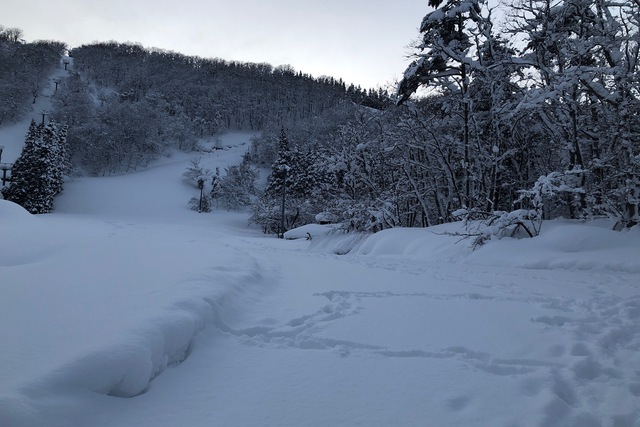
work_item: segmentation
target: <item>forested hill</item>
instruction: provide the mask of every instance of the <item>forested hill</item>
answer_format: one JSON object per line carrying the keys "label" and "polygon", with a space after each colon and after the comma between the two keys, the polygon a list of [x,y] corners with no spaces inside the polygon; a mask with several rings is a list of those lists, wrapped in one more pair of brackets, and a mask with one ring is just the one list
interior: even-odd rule
{"label": "forested hill", "polygon": [[[246,63],[187,56],[178,53],[143,47],[139,44],[107,42],[81,46],[68,52],[69,74],[58,82],[50,118],[69,126],[68,151],[77,170],[96,175],[124,172],[137,168],[160,155],[170,146],[191,151],[198,139],[211,137],[228,130],[254,130],[293,128],[345,105],[362,105],[379,109],[392,104],[386,91],[361,88],[330,77],[313,77],[286,65],[275,67],[269,64]],[[51,82],[53,69],[62,66],[61,57],[66,51],[66,44],[58,41],[24,42],[21,29],[0,27],[0,125],[20,121],[29,111],[33,102]]]}
{"label": "forested hill", "polygon": [[[385,92],[366,91],[330,77],[315,78],[286,66],[274,67],[268,64],[243,63],[187,56],[178,53],[144,48],[140,45],[109,42],[82,46],[72,50],[73,72],[64,84],[62,94],[55,103],[58,119],[70,124],[69,144],[75,163],[93,175],[130,170],[158,155],[169,145],[176,145],[181,149],[193,149],[198,139],[210,137],[229,130],[246,130],[261,131],[268,127],[289,128],[322,115],[344,103],[355,103],[381,107],[388,98]],[[87,140],[93,141],[90,148],[85,144]]]}
{"label": "forested hill", "polygon": [[[253,220],[269,233],[280,229],[282,195],[286,189],[285,228],[295,227],[315,220],[317,213],[350,229],[372,231],[399,226],[427,226],[460,219],[486,220],[497,234],[511,233],[527,224],[528,234],[536,235],[542,219],[565,217],[575,219],[608,217],[618,219],[620,228],[631,228],[640,222],[640,2],[611,2],[607,0],[533,0],[500,6],[510,22],[501,28],[492,18],[497,15],[484,0],[438,0],[429,3],[435,8],[423,18],[413,63],[406,70],[393,103],[385,91],[362,90],[331,78],[314,78],[289,68],[197,58],[145,48],[134,44],[100,43],[73,49],[71,71],[55,95],[53,117],[69,126],[67,152],[77,169],[90,174],[121,173],[142,166],[171,147],[193,150],[198,140],[230,129],[259,130],[242,167],[228,171],[227,193],[238,197],[227,204],[228,209],[250,204]],[[266,190],[253,189],[251,165],[272,167]],[[216,186],[212,177],[210,198],[222,197]],[[483,232],[469,232],[480,242],[487,237]]]}
{"label": "forested hill", "polygon": [[146,49],[139,45],[110,42],[82,46],[72,50],[76,70],[100,88],[109,88],[118,92],[123,100],[139,102],[147,98],[160,98],[171,116],[183,116],[191,122],[198,122],[202,132],[216,133],[221,129],[238,129],[261,130],[269,123],[274,123],[278,126],[286,126],[317,115],[347,99],[373,106],[380,101],[378,92],[366,91],[330,77],[316,78],[285,65],[276,67],[266,63],[247,63],[187,56],[178,53],[153,49]]}
{"label": "forested hill", "polygon": [[50,83],[50,76],[54,69],[59,66],[60,58],[66,47],[65,43],[54,41],[36,41],[28,44],[22,41],[22,30],[15,28],[5,28],[0,25],[0,125],[18,121],[25,115],[40,94],[43,88]]}

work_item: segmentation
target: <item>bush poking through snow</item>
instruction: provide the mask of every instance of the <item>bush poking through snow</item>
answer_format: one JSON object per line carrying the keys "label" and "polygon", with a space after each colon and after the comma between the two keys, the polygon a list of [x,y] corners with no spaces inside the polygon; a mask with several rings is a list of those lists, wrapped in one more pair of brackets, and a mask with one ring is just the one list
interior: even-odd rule
{"label": "bush poking through snow", "polygon": [[521,203],[528,202],[531,208],[537,212],[541,218],[548,217],[545,213],[545,204],[554,205],[548,202],[552,200],[559,202],[553,204],[566,204],[570,212],[575,211],[582,217],[590,215],[582,208],[582,200],[585,194],[585,190],[581,187],[580,180],[580,175],[586,173],[583,170],[576,169],[563,172],[565,173],[553,172],[547,175],[539,177],[534,185],[530,190],[520,190],[520,196],[515,203]]}
{"label": "bush poking through snow", "polygon": [[515,203],[528,204],[532,209],[520,209],[509,212],[501,211],[488,212],[477,209],[460,209],[452,213],[453,217],[464,221],[468,233],[459,233],[460,236],[474,238],[473,249],[481,246],[493,237],[501,238],[506,237],[527,237],[531,238],[539,235],[542,222],[544,216],[545,200],[566,196],[575,209],[579,209],[580,199],[584,194],[584,189],[580,187],[578,176],[585,172],[581,170],[574,170],[563,173],[553,172],[548,175],[540,177],[531,189],[521,191],[520,197]]}
{"label": "bush poking through snow", "polygon": [[202,200],[198,197],[193,197],[189,200],[188,205],[190,209],[199,212],[211,212],[211,207],[210,198],[203,194]]}
{"label": "bush poking through snow", "polygon": [[240,210],[250,205],[256,193],[255,185],[258,178],[258,172],[251,167],[246,155],[239,165],[233,165],[225,168],[225,175],[221,176],[219,167],[214,173],[209,169],[204,169],[200,164],[200,159],[192,159],[189,168],[182,174],[185,181],[197,188],[202,193],[190,199],[189,204],[190,209],[202,212],[210,212],[214,209],[218,209],[222,206],[228,210]]}
{"label": "bush poking through snow", "polygon": [[190,165],[183,174],[183,177],[186,182],[195,187],[198,188],[198,183],[199,179],[203,179],[207,182],[213,173],[210,169],[204,169],[200,164],[201,158],[195,158],[190,161]]}
{"label": "bush poking through snow", "polygon": [[461,209],[451,214],[455,217],[463,220],[467,233],[459,233],[455,234],[467,238],[474,238],[472,248],[475,249],[483,245],[494,237],[501,238],[505,237],[518,238],[528,237],[532,238],[539,235],[541,228],[542,219],[539,211],[522,209],[506,212],[502,211],[486,212],[475,209]]}

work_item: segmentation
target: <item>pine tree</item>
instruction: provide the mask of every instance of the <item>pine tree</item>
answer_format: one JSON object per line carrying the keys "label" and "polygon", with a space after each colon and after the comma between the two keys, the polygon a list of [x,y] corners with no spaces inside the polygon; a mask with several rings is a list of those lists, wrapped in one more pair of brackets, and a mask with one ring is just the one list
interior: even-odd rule
{"label": "pine tree", "polygon": [[57,131],[53,138],[53,161],[52,165],[53,179],[52,187],[55,195],[59,194],[63,190],[64,178],[69,168],[68,166],[66,149],[67,141],[67,135],[68,127],[65,125]]}
{"label": "pine tree", "polygon": [[289,140],[283,128],[278,139],[278,157],[272,165],[272,171],[268,179],[264,194],[255,201],[253,208],[253,214],[250,221],[261,225],[266,232],[272,232],[280,229],[280,225],[282,204],[284,203],[285,215],[284,221],[286,229],[313,222],[315,214],[319,213],[322,209],[316,206],[314,202],[314,192],[317,186],[317,181],[314,166],[314,157],[311,152],[303,153],[299,149],[290,147]]}
{"label": "pine tree", "polygon": [[20,205],[26,208],[30,195],[34,193],[35,189],[36,174],[35,145],[37,140],[40,139],[41,127],[36,124],[34,120],[32,120],[29,127],[21,154],[13,164],[12,171],[11,182],[9,186],[2,188],[2,193],[5,199]]}
{"label": "pine tree", "polygon": [[53,201],[55,196],[62,191],[65,168],[65,157],[66,127],[59,131],[54,121],[46,125],[37,125],[33,120],[30,125],[20,157],[16,161],[12,169],[12,180],[10,185],[2,190],[4,198],[20,205],[33,214],[46,213],[53,211]]}
{"label": "pine tree", "polygon": [[292,152],[290,148],[288,139],[285,130],[281,129],[280,135],[278,141],[278,157],[271,167],[272,171],[268,178],[268,183],[265,193],[276,198],[278,194],[282,194],[283,188],[285,185],[288,190],[292,183],[292,179],[289,173],[293,164]]}

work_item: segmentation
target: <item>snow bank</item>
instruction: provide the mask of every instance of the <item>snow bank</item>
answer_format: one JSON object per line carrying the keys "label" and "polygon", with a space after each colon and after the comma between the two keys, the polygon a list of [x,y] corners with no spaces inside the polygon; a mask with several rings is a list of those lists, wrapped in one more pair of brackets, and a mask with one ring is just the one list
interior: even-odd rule
{"label": "snow bank", "polygon": [[475,263],[489,263],[493,265],[528,268],[532,269],[595,270],[621,271],[629,273],[640,273],[640,235],[636,232],[617,232],[594,224],[562,221],[551,221],[544,224],[540,235],[533,239],[504,239],[492,241],[469,255],[468,260]]}
{"label": "snow bank", "polygon": [[[62,391],[77,393],[89,392],[120,397],[132,397],[144,392],[152,380],[169,366],[182,362],[189,354],[194,337],[207,325],[212,323],[215,310],[224,310],[227,317],[234,315],[234,301],[255,298],[262,288],[263,272],[252,256],[241,250],[231,249],[221,242],[215,232],[210,233],[200,227],[159,225],[140,226],[122,223],[104,223],[73,217],[51,217],[34,218],[3,202],[0,212],[13,215],[12,225],[39,223],[38,232],[25,227],[10,238],[16,254],[2,253],[0,269],[2,298],[0,302],[0,324],[20,326],[0,328],[3,351],[0,355],[0,426],[49,425],[39,396],[56,394]],[[15,408],[40,407],[36,412]]]}
{"label": "snow bank", "polygon": [[373,234],[369,233],[346,233],[339,230],[324,234],[319,234],[309,245],[310,250],[316,252],[332,253],[340,255],[348,254],[387,257],[409,257],[435,259],[455,259],[461,255],[470,252],[469,243],[462,238],[450,234],[460,231],[460,224],[446,224],[429,228],[397,228],[384,230]]}
{"label": "snow bank", "polygon": [[0,200],[0,236],[2,236],[2,241],[0,245],[0,266],[5,266],[27,264],[36,262],[43,257],[46,252],[51,250],[54,245],[51,241],[47,241],[41,237],[46,231],[39,218],[31,214],[23,208],[15,203],[4,200]]}
{"label": "snow bank", "polygon": [[288,240],[301,239],[307,239],[311,240],[313,238],[326,235],[336,230],[341,225],[337,224],[330,224],[326,225],[314,224],[309,224],[290,230],[284,233],[284,238]]}
{"label": "snow bank", "polygon": [[400,228],[385,230],[370,236],[354,253],[361,255],[386,256],[401,256],[416,257],[435,261],[440,260],[453,260],[470,252],[470,242],[452,234],[460,231],[460,224],[445,224],[440,226],[419,229],[411,228]]}
{"label": "snow bank", "polygon": [[565,221],[549,221],[544,224],[540,235],[532,239],[516,239],[510,238],[494,239],[475,250],[471,250],[471,239],[462,236],[466,231],[460,222],[425,228],[397,228],[385,230],[371,235],[337,234],[317,237],[310,245],[311,250],[341,254],[365,255],[381,257],[406,257],[435,262],[439,261],[456,262],[536,269],[590,270],[622,271],[632,273],[640,272],[640,232],[634,229],[627,232],[618,232],[605,227],[600,223],[584,223]]}
{"label": "snow bank", "polygon": [[20,227],[27,223],[33,223],[34,217],[30,213],[20,206],[12,202],[0,199],[0,220],[1,218],[0,227],[3,227],[3,231],[9,228]]}

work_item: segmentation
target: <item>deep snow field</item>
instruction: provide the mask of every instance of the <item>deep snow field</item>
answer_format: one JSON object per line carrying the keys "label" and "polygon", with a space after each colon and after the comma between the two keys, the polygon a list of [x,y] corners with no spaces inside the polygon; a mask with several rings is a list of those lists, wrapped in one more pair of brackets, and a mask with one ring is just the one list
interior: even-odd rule
{"label": "deep snow field", "polygon": [[225,149],[204,153],[178,153],[130,175],[70,180],[55,204],[55,213],[33,217],[11,202],[0,202],[0,427],[67,426],[505,426],[640,426],[640,231],[612,232],[608,223],[586,224],[557,221],[546,223],[540,236],[532,240],[502,239],[471,252],[469,242],[443,233],[460,227],[456,224],[426,229],[392,229],[370,236],[322,235],[322,228],[308,228],[314,239],[279,240],[247,225],[248,214],[222,211],[199,214],[186,208],[188,199],[198,193],[181,180],[190,159],[201,156],[204,165],[213,169],[237,162],[246,149],[251,134],[233,133],[222,136]]}

